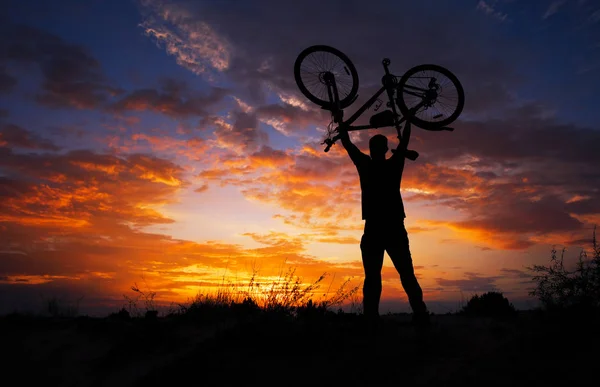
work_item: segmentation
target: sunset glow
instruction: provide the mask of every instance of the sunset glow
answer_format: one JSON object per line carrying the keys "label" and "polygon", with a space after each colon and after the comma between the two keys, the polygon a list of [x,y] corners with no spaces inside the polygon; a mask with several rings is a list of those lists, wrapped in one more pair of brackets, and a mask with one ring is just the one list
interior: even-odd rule
{"label": "sunset glow", "polygon": [[[454,131],[430,132],[414,127],[411,147],[421,154],[416,161],[407,161],[402,182],[407,227],[416,273],[431,311],[439,313],[454,309],[471,294],[500,289],[518,308],[536,304],[527,294],[531,284],[526,267],[547,262],[552,245],[565,246],[572,257],[588,246],[594,224],[600,223],[600,131],[596,122],[597,103],[582,85],[600,84],[600,21],[589,18],[600,6],[592,1],[565,2],[549,15],[545,5],[509,1],[381,2],[391,9],[383,14],[374,6],[339,6],[321,1],[260,1],[254,2],[141,0],[137,1],[41,2],[15,2],[1,7],[0,70],[0,312],[40,309],[40,295],[82,300],[82,312],[106,314],[121,307],[134,282],[157,293],[157,303],[184,302],[200,292],[214,291],[227,282],[247,284],[254,272],[264,288],[292,267],[306,285],[327,273],[318,292],[333,291],[348,278],[353,285],[362,285],[360,187],[356,170],[340,143],[324,154],[322,140],[331,116],[302,96],[292,76],[295,57],[310,44],[328,44],[350,56],[360,75],[359,99],[344,113],[347,118],[380,86],[382,57],[390,57],[392,71],[398,75],[420,63],[437,63],[451,69],[465,86],[465,113],[452,125]],[[410,310],[396,271],[385,256],[381,312]],[[398,141],[392,128],[352,133],[352,140],[366,153],[370,136],[382,132],[393,145]],[[433,25],[425,34],[420,26],[425,18]],[[366,123],[373,112],[369,111],[358,124]],[[541,29],[557,30],[541,37]]]}

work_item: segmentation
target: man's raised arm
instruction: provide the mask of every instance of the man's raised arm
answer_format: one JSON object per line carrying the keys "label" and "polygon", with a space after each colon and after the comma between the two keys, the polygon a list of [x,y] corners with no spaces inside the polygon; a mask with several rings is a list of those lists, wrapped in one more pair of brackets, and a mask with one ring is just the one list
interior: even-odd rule
{"label": "man's raised arm", "polygon": [[400,141],[400,143],[397,149],[403,151],[401,152],[406,152],[408,148],[409,140],[410,142],[411,130],[411,125],[410,121],[415,113],[414,107],[413,109],[410,109],[407,115],[406,120]]}
{"label": "man's raised arm", "polygon": [[[407,117],[401,137],[400,134],[398,137],[400,141],[397,147],[393,152],[395,154],[391,157],[398,157],[402,159],[407,158],[414,160],[418,157],[418,153],[413,150],[408,150],[408,145],[410,141],[411,132],[411,128],[410,117]],[[411,109],[410,114],[415,114]]]}
{"label": "man's raised arm", "polygon": [[342,128],[339,129],[340,137],[341,141],[348,154],[355,165],[357,165],[363,160],[369,157],[361,152],[351,141],[349,137],[348,131]]}

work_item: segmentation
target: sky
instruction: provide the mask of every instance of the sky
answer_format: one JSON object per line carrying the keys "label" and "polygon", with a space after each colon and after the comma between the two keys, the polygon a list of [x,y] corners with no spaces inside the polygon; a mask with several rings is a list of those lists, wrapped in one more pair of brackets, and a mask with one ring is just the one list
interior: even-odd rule
{"label": "sky", "polygon": [[[327,154],[321,145],[330,115],[301,95],[293,76],[293,64],[300,51],[314,44],[330,45],[344,52],[356,66],[360,82],[358,100],[346,109],[347,118],[380,87],[383,57],[391,58],[390,70],[397,75],[425,62],[446,67],[460,79],[465,91],[465,107],[452,132],[430,132],[414,127],[410,145],[421,157],[406,164],[402,184],[413,263],[429,309],[437,313],[452,311],[473,294],[497,290],[520,308],[533,307],[528,266],[548,263],[552,247],[565,248],[568,261],[590,246],[594,225],[600,221],[600,158],[596,90],[600,85],[600,2],[590,0],[370,1],[250,1],[70,0],[58,1],[8,0],[0,6],[0,313],[41,309],[44,299],[80,300],[81,313],[105,314],[120,308],[134,283],[154,292],[159,303],[183,302],[198,293],[213,290],[225,281],[244,282],[255,272],[266,282],[292,267],[306,284],[327,272],[326,287],[333,289],[347,279],[356,287],[362,284],[360,189],[356,169],[339,143]],[[386,254],[381,312],[410,312],[398,276]],[[379,132],[396,141],[392,128],[351,133],[353,141],[366,153],[369,138]],[[358,123],[369,121],[370,110]]]}

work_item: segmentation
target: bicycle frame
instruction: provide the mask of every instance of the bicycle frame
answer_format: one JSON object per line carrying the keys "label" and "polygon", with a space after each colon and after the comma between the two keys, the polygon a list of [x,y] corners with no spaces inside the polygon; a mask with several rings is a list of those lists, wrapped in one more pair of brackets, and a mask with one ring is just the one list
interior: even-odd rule
{"label": "bicycle frame", "polygon": [[[400,128],[400,124],[406,121],[406,117],[399,115],[396,110],[396,102],[394,101],[393,94],[396,83],[396,77],[390,73],[388,67],[390,60],[386,58],[382,62],[386,74],[382,79],[383,86],[367,101],[347,120],[343,122],[343,109],[339,109],[339,97],[335,80],[334,75],[330,73],[325,74],[324,79],[326,81],[329,98],[335,108],[331,109],[334,118],[333,122],[338,123],[337,131],[342,128],[348,131],[362,130],[393,126],[396,128],[399,139],[401,137]],[[394,120],[393,125],[377,126],[368,125],[352,126],[351,124],[359,118],[366,110],[370,108],[383,92],[387,92],[390,106],[392,109]],[[331,139],[326,139],[324,143],[328,145],[324,152],[328,152],[330,148],[340,137],[339,133]],[[427,103],[423,101],[410,110],[416,111]],[[426,92],[427,90],[418,88],[413,86],[406,85],[405,88]],[[421,97],[422,95],[410,90],[403,90],[405,93]],[[451,128],[444,128],[440,130],[451,130]]]}
{"label": "bicycle frame", "polygon": [[[388,87],[384,85],[366,102],[347,120],[340,123],[340,126],[344,125],[348,131],[361,130],[371,129],[378,128],[371,125],[351,126],[351,124],[359,118],[366,110],[370,108],[383,92],[387,91]],[[400,124],[405,121],[406,121],[406,117],[402,117],[394,124],[396,125]],[[394,103],[393,99],[390,99],[390,103],[393,105],[392,109],[396,115]],[[420,108],[423,105],[419,103],[418,107]]]}

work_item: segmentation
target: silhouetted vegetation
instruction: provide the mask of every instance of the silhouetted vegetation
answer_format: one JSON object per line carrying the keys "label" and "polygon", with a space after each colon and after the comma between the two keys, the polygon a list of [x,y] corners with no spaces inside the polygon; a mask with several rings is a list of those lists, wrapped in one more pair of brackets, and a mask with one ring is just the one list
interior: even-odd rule
{"label": "silhouetted vegetation", "polygon": [[[490,292],[473,296],[458,314],[470,317],[462,320],[454,314],[432,316],[432,327],[425,336],[416,333],[409,314],[386,314],[375,330],[371,330],[362,315],[334,310],[346,301],[359,306],[358,288],[345,279],[336,290],[331,290],[334,278],[327,287],[325,273],[313,282],[305,282],[290,269],[274,279],[260,279],[256,272],[245,282],[224,281],[213,289],[204,289],[186,303],[174,304],[163,314],[159,313],[160,293],[135,284],[125,299],[126,305],[106,318],[75,317],[66,319],[14,314],[0,318],[0,340],[13,351],[6,366],[9,376],[19,377],[22,385],[32,385],[51,380],[57,385],[118,385],[157,386],[187,384],[192,370],[201,376],[197,381],[203,385],[268,384],[265,374],[256,371],[267,364],[269,381],[292,380],[298,384],[365,385],[386,385],[397,382],[400,373],[404,384],[429,386],[450,385],[503,386],[516,383],[538,385],[555,383],[586,384],[593,375],[594,357],[563,356],[560,367],[556,367],[557,347],[562,355],[583,352],[600,345],[596,318],[562,319],[553,314],[522,311],[518,313],[501,292]],[[534,294],[546,301],[546,306],[573,305],[597,306],[599,251],[594,237],[594,254],[591,260],[583,252],[574,270],[568,272],[555,251],[549,267],[537,266],[535,279],[539,285]],[[45,305],[45,316],[76,316],[77,311],[58,299],[50,299]],[[308,357],[312,364],[328,364],[303,373]],[[24,372],[20,369],[33,369],[37,372]],[[515,316],[510,319],[496,317]]]}
{"label": "silhouetted vegetation", "polygon": [[558,256],[556,248],[552,248],[550,266],[538,265],[527,268],[535,273],[532,279],[536,282],[536,287],[529,294],[537,297],[546,311],[555,312],[571,312],[588,314],[598,312],[600,308],[600,249],[596,237],[596,228],[594,228],[592,243],[591,259],[585,250],[581,250],[574,269],[570,271],[564,264],[565,247]]}
{"label": "silhouetted vegetation", "polygon": [[119,321],[126,321],[130,320],[130,313],[124,308],[115,313],[111,313],[109,316],[109,319]]}
{"label": "silhouetted vegetation", "polygon": [[516,315],[516,311],[513,305],[509,301],[501,292],[495,292],[488,292],[481,295],[474,295],[461,310],[460,314],[472,317],[492,317],[496,318],[509,317],[513,317]]}
{"label": "silhouetted vegetation", "polygon": [[[222,283],[213,290],[201,289],[197,295],[186,303],[172,303],[166,315],[171,316],[184,316],[208,322],[230,317],[247,318],[263,312],[293,317],[323,315],[334,308],[342,306],[345,301],[350,300],[352,309],[361,310],[356,304],[356,296],[360,286],[350,286],[351,279],[347,279],[334,291],[330,291],[335,277],[326,291],[319,295],[316,294],[329,274],[325,273],[311,283],[306,283],[296,274],[296,268],[290,268],[273,280],[269,281],[260,278],[255,270],[247,283],[235,282],[223,279]],[[157,292],[151,291],[145,280],[146,290],[142,289],[136,282],[131,288],[133,295],[124,295],[126,304],[119,313],[111,315],[115,319],[126,319],[125,315],[138,318],[155,319],[158,314]]]}
{"label": "silhouetted vegetation", "polygon": [[44,307],[44,312],[50,316],[54,318],[72,318],[78,316],[79,312],[79,305],[83,298],[81,297],[74,301],[69,301],[55,296],[49,298],[45,298],[41,296]]}
{"label": "silhouetted vegetation", "polygon": [[[136,282],[130,289],[134,292],[134,296],[123,295],[127,303],[129,314],[134,316],[139,317],[143,315],[152,317],[152,315],[157,314],[157,310],[156,305],[154,300],[157,293],[153,291],[149,290],[143,291]],[[147,289],[148,285],[144,279]]]}
{"label": "silhouetted vegetation", "polygon": [[[473,386],[504,386],[512,384],[542,385],[556,383],[584,385],[593,377],[594,356],[564,356],[565,354],[582,353],[600,345],[596,319],[583,319],[569,323],[571,319],[539,318],[537,313],[520,311],[514,319],[480,318],[514,310],[502,293],[492,292],[472,297],[462,310],[472,318],[457,318],[456,314],[432,316],[432,327],[425,336],[416,333],[409,314],[384,314],[376,330],[371,330],[362,315],[332,310],[343,300],[357,302],[357,287],[349,286],[347,279],[336,291],[321,290],[325,275],[310,283],[303,282],[292,269],[274,280],[260,280],[256,275],[243,283],[224,282],[211,292],[205,289],[186,304],[174,304],[163,316],[158,314],[160,293],[134,286],[134,295],[125,299],[134,301],[139,314],[130,315],[127,305],[106,318],[81,317],[62,319],[16,314],[0,317],[0,340],[12,352],[5,364],[7,378],[18,378],[21,385],[35,385],[50,381],[52,385],[116,385],[157,386],[189,384],[190,377],[203,386],[242,385],[267,385],[287,379],[294,385],[307,384],[357,386],[398,384],[430,386],[450,385]],[[557,347],[562,355],[560,367],[556,367]],[[307,359],[312,364],[327,364],[306,370]]]}

